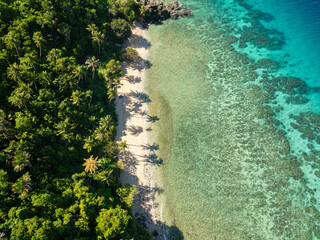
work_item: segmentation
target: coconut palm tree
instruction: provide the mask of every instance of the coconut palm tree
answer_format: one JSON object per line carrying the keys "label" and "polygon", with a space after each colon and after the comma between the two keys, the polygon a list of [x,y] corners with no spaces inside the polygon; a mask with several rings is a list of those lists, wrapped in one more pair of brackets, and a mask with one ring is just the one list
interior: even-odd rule
{"label": "coconut palm tree", "polygon": [[77,105],[79,107],[79,111],[80,109],[81,102],[82,98],[81,100],[82,96],[86,93],[84,93],[78,90],[74,91],[72,93],[71,99],[73,104]]}
{"label": "coconut palm tree", "polygon": [[35,73],[36,72],[37,72],[35,67],[34,64],[36,57],[34,53],[33,52],[29,53],[25,54],[26,55],[22,58],[20,58],[21,63],[25,63],[28,67],[32,67]]}
{"label": "coconut palm tree", "polygon": [[4,112],[1,108],[0,111],[0,132],[4,132],[5,139],[6,138],[8,138],[8,136],[12,138],[14,137],[10,132],[11,128],[11,124],[6,120],[6,116],[5,111]]}
{"label": "coconut palm tree", "polygon": [[128,146],[127,141],[122,141],[118,143],[118,147],[120,151],[121,152],[128,148]]}
{"label": "coconut palm tree", "polygon": [[[36,69],[34,65],[35,60],[34,59],[36,58],[34,54],[32,53],[28,54],[27,53],[24,57],[20,58],[20,63],[21,61],[20,67],[21,71],[27,75],[29,75],[28,78],[33,80],[30,81],[32,81],[36,91],[38,90],[36,80],[37,79],[36,74],[37,73]],[[30,71],[30,68],[32,68],[34,72]]]}
{"label": "coconut palm tree", "polygon": [[30,86],[31,85],[21,82],[20,82],[18,87],[13,91],[11,95],[8,99],[10,103],[19,108],[21,108],[23,105],[28,112],[29,110],[26,105],[26,102],[32,98],[32,94],[31,96],[32,90]]}
{"label": "coconut palm tree", "polygon": [[98,27],[94,24],[91,24],[86,28],[89,32],[90,30],[92,40],[98,44],[99,52],[99,56],[101,52],[101,44],[102,44],[104,40],[105,34],[100,31],[99,31]]}
{"label": "coconut palm tree", "polygon": [[80,81],[80,80],[84,78],[82,77],[86,78],[86,75],[87,67],[83,65],[78,65],[74,68],[73,73],[76,78],[78,78],[78,85]]}
{"label": "coconut palm tree", "polygon": [[20,56],[19,51],[17,46],[18,44],[18,33],[15,31],[9,31],[11,32],[7,32],[9,33],[3,37],[3,40],[6,45],[9,49],[11,49],[15,48],[16,52],[19,58]]}
{"label": "coconut palm tree", "polygon": [[95,35],[92,35],[92,40],[98,44],[99,56],[101,53],[101,45],[104,41],[104,37],[105,37],[104,33],[103,33],[99,31],[98,31],[93,34]]}
{"label": "coconut palm tree", "polygon": [[93,90],[92,92],[92,90],[88,90],[85,92],[85,96],[90,99],[88,105],[89,108],[92,101]]}
{"label": "coconut palm tree", "polygon": [[114,87],[112,89],[111,87],[108,91],[108,95],[109,101],[110,101],[116,98],[116,91]]}
{"label": "coconut palm tree", "polygon": [[57,63],[58,59],[60,59],[62,55],[62,51],[59,49],[54,48],[48,53],[47,57],[47,61],[53,65],[54,67]]}
{"label": "coconut palm tree", "polygon": [[98,31],[98,29],[96,25],[94,24],[89,24],[87,28],[86,28],[89,32],[90,30],[91,35],[92,34],[97,31]]}
{"label": "coconut palm tree", "polygon": [[88,153],[90,153],[92,149],[95,145],[94,144],[94,139],[93,139],[90,137],[89,137],[85,139],[85,143],[83,147],[85,149],[87,149]]}
{"label": "coconut palm tree", "polygon": [[99,64],[99,59],[96,59],[94,55],[93,57],[87,60],[86,62],[88,65],[88,66],[92,68],[92,73],[93,71],[92,78],[92,82],[94,79],[95,71],[97,67],[98,67],[100,63]]}
{"label": "coconut palm tree", "polygon": [[85,166],[85,172],[91,172],[89,173],[95,172],[98,168],[98,167],[100,164],[98,160],[98,157],[94,158],[93,159],[93,155],[91,155],[88,159],[84,159],[85,163],[82,165]]}
{"label": "coconut palm tree", "polygon": [[30,167],[32,166],[30,160],[29,161],[30,155],[28,152],[23,151],[15,156],[13,162],[12,162],[14,169],[14,171],[19,172],[26,168],[26,167]]}
{"label": "coconut palm tree", "polygon": [[43,44],[45,41],[41,33],[42,32],[35,32],[33,35],[33,40],[37,47],[39,48],[40,52],[40,57],[41,59],[42,52],[42,48]]}
{"label": "coconut palm tree", "polygon": [[9,67],[8,66],[7,73],[9,78],[15,81],[17,81],[21,79],[21,71],[20,66],[16,63],[11,64]]}
{"label": "coconut palm tree", "polygon": [[114,179],[113,175],[112,177],[113,169],[108,169],[110,170],[101,171],[103,172],[99,173],[99,176],[98,174],[100,181],[101,181],[109,186],[112,184],[113,184],[114,180]]}
{"label": "coconut palm tree", "polygon": [[12,190],[15,194],[19,194],[23,197],[27,195],[31,190],[32,189],[31,186],[32,186],[31,181],[31,177],[29,173],[27,172],[19,178],[17,180],[12,186]]}
{"label": "coconut palm tree", "polygon": [[106,133],[106,130],[104,128],[100,127],[96,129],[94,133],[94,137],[96,140],[103,141],[105,137]]}

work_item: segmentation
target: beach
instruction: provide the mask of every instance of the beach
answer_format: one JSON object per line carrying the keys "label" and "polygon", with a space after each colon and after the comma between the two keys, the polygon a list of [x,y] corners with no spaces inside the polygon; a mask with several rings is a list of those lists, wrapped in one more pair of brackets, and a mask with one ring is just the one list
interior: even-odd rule
{"label": "beach", "polygon": [[162,239],[162,229],[160,221],[160,217],[153,202],[152,183],[152,163],[149,158],[153,151],[148,141],[148,135],[151,134],[148,120],[147,107],[149,100],[148,96],[144,91],[144,77],[149,45],[146,36],[146,32],[138,23],[132,24],[132,35],[124,47],[130,46],[139,53],[140,58],[136,61],[131,63],[123,62],[121,64],[123,76],[120,80],[120,85],[117,90],[116,107],[116,111],[118,118],[117,134],[116,138],[118,142],[123,141],[127,141],[127,149],[119,154],[119,161],[123,166],[123,170],[120,177],[120,181],[124,185],[128,183],[136,188],[138,192],[134,199],[132,212],[139,225],[150,231],[155,239]]}
{"label": "beach", "polygon": [[[117,108],[119,116],[118,139],[128,140],[128,152],[120,158],[126,163],[121,181],[130,183],[140,191],[135,200],[133,213],[139,224],[153,232],[154,227],[164,226],[166,237],[157,231],[158,238],[197,240],[227,239],[231,240],[246,239],[320,239],[320,227],[313,219],[319,219],[319,183],[320,144],[319,125],[319,61],[316,49],[320,35],[319,20],[306,29],[310,16],[318,20],[318,8],[307,2],[302,6],[291,1],[283,1],[281,9],[275,0],[268,4],[260,0],[231,1],[205,1],[183,0],[182,5],[193,8],[193,17],[169,21],[159,25],[150,25],[147,32],[148,39],[152,44],[148,44],[139,28],[133,28],[134,34],[129,43],[138,50],[142,59],[132,65],[123,65],[125,75],[120,88]],[[155,138],[157,149],[155,154],[159,160],[157,167],[152,161],[148,139]],[[151,193],[157,190],[156,201],[160,199],[161,219],[156,213]],[[148,114],[157,117],[151,133],[146,112],[148,107]],[[148,54],[147,81],[143,79],[144,60]],[[152,176],[152,168],[158,167]],[[145,87],[148,95],[142,92]]]}

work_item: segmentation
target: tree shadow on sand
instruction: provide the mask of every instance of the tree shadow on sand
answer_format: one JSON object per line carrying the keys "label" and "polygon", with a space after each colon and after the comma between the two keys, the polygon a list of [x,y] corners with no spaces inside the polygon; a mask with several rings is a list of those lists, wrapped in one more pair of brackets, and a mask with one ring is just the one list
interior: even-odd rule
{"label": "tree shadow on sand", "polygon": [[[156,209],[160,207],[158,203],[156,203],[153,205],[148,204],[150,198],[154,199],[158,195],[164,195],[164,190],[160,188],[156,187],[152,188],[145,186],[136,186],[139,193],[140,198],[138,201],[142,204],[140,205],[138,211],[133,215],[138,225],[144,228],[149,230],[151,235],[153,239],[158,240],[170,239],[171,240],[183,240],[184,238],[183,234],[179,228],[174,224],[169,226],[164,222],[158,220],[152,222],[151,209],[155,208]],[[159,228],[165,235],[165,236],[159,232]]]}
{"label": "tree shadow on sand", "polygon": [[[167,239],[176,240],[183,240],[184,238],[183,234],[180,230],[175,224],[169,225],[162,221],[156,220],[154,218],[154,214],[156,211],[156,219],[160,219],[160,211],[161,205],[153,199],[160,199],[165,192],[165,190],[159,187],[155,186],[154,187],[150,186],[140,185],[139,180],[135,174],[136,168],[137,156],[132,154],[129,150],[125,150],[119,153],[120,158],[126,162],[122,175],[125,171],[127,181],[129,182],[137,189],[138,193],[134,198],[133,216],[137,224],[141,227],[148,230],[153,239],[158,240],[163,240]],[[140,147],[151,150],[157,150],[160,148],[156,142],[152,144],[138,145],[132,144],[128,146],[132,147]],[[157,154],[150,154],[146,156],[149,160],[155,162],[159,161]],[[123,182],[124,185],[127,182]]]}
{"label": "tree shadow on sand", "polygon": [[133,83],[137,83],[141,82],[141,78],[139,77],[133,76],[132,75],[124,77],[128,80],[127,81],[133,84]]}
{"label": "tree shadow on sand", "polygon": [[147,155],[146,154],[145,159],[146,161],[154,165],[155,165],[159,166],[163,164],[163,160],[160,158],[158,158],[158,155],[154,153],[151,154]]}
{"label": "tree shadow on sand", "polygon": [[154,142],[155,143],[151,144],[148,143],[142,147],[145,147],[143,148],[148,150],[154,152],[156,152],[154,151],[159,150],[159,144],[158,144]]}
{"label": "tree shadow on sand", "polygon": [[128,106],[128,110],[131,112],[137,113],[142,117],[143,115],[141,110],[142,104],[143,103],[138,102],[134,102],[134,103]]}
{"label": "tree shadow on sand", "polygon": [[143,92],[133,91],[131,90],[130,94],[129,95],[137,99],[142,101],[144,103],[151,103],[151,101],[149,95]]}
{"label": "tree shadow on sand", "polygon": [[133,48],[142,48],[149,49],[151,47],[151,43],[145,38],[141,36],[136,34],[132,34],[130,38],[130,46]]}
{"label": "tree shadow on sand", "polygon": [[128,127],[128,129],[130,133],[130,134],[134,135],[138,135],[143,132],[143,131],[142,127],[138,126],[137,126],[132,125]]}

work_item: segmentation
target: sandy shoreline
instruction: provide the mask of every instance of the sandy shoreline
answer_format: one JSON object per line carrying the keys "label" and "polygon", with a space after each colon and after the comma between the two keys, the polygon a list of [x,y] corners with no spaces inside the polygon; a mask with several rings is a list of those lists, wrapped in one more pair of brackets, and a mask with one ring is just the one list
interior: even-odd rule
{"label": "sandy shoreline", "polygon": [[122,62],[121,65],[124,75],[120,80],[121,85],[118,88],[116,102],[116,112],[118,116],[117,136],[116,137],[117,141],[127,141],[128,147],[125,152],[119,154],[119,160],[124,163],[124,169],[121,174],[120,180],[123,185],[128,183],[134,186],[139,191],[134,200],[133,214],[139,225],[149,230],[153,235],[154,239],[163,239],[162,223],[160,221],[160,216],[153,203],[152,196],[152,164],[150,160],[151,153],[150,146],[148,142],[148,131],[150,131],[147,112],[147,105],[149,101],[148,97],[144,91],[144,74],[149,45],[145,36],[145,32],[138,23],[132,26],[132,36],[126,45],[131,47],[138,51],[140,59],[133,63]]}

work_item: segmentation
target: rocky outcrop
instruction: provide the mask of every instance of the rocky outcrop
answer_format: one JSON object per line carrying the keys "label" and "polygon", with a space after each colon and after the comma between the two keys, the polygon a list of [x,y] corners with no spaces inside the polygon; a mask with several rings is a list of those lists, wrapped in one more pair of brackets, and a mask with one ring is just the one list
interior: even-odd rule
{"label": "rocky outcrop", "polygon": [[164,20],[169,19],[176,19],[180,17],[186,16],[190,16],[192,15],[192,11],[190,9],[186,8],[182,8],[182,7],[181,3],[176,1],[170,2],[167,4],[161,3],[163,2],[158,2],[146,0],[138,0],[144,7],[144,12],[143,12],[141,21],[144,23],[149,24],[147,23],[157,24]]}

